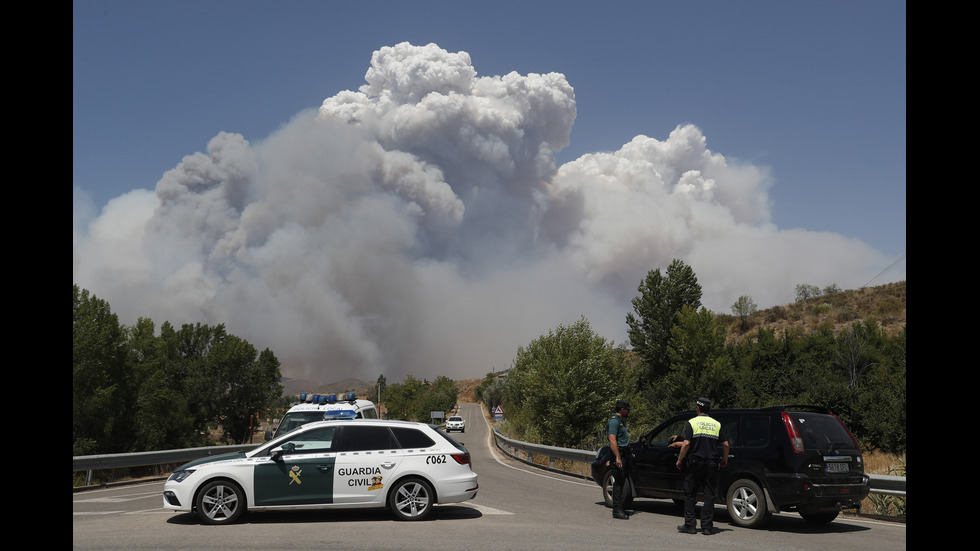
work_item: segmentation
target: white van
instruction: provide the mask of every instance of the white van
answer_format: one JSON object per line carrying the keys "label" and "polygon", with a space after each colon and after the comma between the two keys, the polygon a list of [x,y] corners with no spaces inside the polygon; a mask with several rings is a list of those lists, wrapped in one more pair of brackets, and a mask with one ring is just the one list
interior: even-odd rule
{"label": "white van", "polygon": [[305,393],[300,394],[300,402],[289,409],[282,419],[275,432],[274,438],[290,432],[310,422],[334,419],[353,419],[357,418],[374,419],[379,419],[378,411],[371,401],[357,399],[355,393],[351,392],[339,399],[336,394],[323,395],[319,394]]}

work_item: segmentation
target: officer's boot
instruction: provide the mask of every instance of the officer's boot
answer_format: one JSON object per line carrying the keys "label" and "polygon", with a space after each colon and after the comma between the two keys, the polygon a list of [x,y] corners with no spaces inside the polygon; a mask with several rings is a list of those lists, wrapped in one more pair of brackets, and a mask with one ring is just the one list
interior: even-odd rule
{"label": "officer's boot", "polygon": [[612,514],[613,518],[627,520],[630,518],[626,514],[623,507],[623,487],[614,484],[612,488],[613,506],[613,510]]}

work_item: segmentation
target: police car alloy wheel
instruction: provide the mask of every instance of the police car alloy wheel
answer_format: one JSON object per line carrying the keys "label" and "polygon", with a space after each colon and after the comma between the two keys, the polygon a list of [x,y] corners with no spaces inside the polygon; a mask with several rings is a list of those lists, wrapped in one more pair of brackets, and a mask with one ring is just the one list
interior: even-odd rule
{"label": "police car alloy wheel", "polygon": [[207,483],[199,492],[196,501],[197,512],[202,521],[207,524],[223,524],[235,522],[243,513],[245,506],[244,492],[234,483],[222,480],[217,480]]}
{"label": "police car alloy wheel", "polygon": [[394,515],[402,520],[422,520],[430,514],[434,497],[432,487],[422,479],[408,479],[399,481],[392,490],[390,494],[390,507]]}

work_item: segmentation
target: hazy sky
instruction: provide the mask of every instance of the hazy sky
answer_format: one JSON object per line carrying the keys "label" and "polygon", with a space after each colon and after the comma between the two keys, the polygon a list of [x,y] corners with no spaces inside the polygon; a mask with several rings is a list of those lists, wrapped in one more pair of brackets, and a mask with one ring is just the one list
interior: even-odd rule
{"label": "hazy sky", "polygon": [[693,266],[705,290],[705,306],[722,313],[743,293],[764,307],[790,302],[797,282],[848,287],[905,279],[906,159],[905,2],[372,2],[74,1],[73,6],[73,281],[108,300],[125,324],[147,315],[156,321],[226,323],[230,331],[278,353],[285,375],[331,380],[344,377],[473,376],[508,367],[517,347],[558,325],[586,316],[597,332],[618,342],[625,340],[625,317],[642,275],[679,257]]}

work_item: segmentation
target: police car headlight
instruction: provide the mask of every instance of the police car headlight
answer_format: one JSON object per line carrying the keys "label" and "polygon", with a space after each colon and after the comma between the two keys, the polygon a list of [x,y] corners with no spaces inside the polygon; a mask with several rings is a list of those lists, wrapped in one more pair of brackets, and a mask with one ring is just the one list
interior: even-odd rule
{"label": "police car headlight", "polygon": [[168,480],[171,480],[177,482],[181,482],[191,475],[194,471],[192,468],[187,470],[179,470],[172,473]]}

